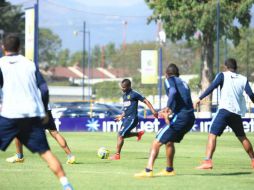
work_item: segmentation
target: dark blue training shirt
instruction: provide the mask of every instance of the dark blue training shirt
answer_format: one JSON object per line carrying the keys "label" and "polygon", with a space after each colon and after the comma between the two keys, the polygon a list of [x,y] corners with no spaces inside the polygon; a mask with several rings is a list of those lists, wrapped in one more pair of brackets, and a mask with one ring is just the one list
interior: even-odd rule
{"label": "dark blue training shirt", "polygon": [[181,111],[194,111],[193,108],[193,103],[192,103],[190,90],[187,84],[178,77],[173,76],[166,79],[165,80],[165,87],[166,93],[168,97],[167,107],[169,107],[172,111],[174,113],[178,113]]}
{"label": "dark blue training shirt", "polygon": [[138,111],[137,112],[138,106],[138,101],[144,101],[145,97],[140,94],[137,92],[131,89],[130,90],[124,93],[123,96],[123,110],[125,114],[125,117],[137,117]]}

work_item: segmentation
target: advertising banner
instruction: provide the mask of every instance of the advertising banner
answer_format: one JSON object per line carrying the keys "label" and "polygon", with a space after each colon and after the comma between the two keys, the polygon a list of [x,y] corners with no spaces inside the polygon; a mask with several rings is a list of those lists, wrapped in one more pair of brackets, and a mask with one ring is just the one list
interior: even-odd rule
{"label": "advertising banner", "polygon": [[34,57],[35,41],[35,10],[34,8],[30,8],[25,10],[25,57],[26,57],[32,61],[34,61]]}
{"label": "advertising banner", "polygon": [[144,84],[157,84],[158,78],[158,51],[156,50],[142,50],[141,53],[141,83]]}
{"label": "advertising banner", "polygon": [[[55,121],[58,130],[61,131],[70,131],[75,132],[79,131],[86,132],[117,132],[120,130],[122,122],[117,122],[113,120],[115,119],[109,119],[87,118],[56,118]],[[166,125],[164,120],[162,119],[140,119],[137,128],[133,130],[144,130],[147,132],[157,132]],[[211,124],[211,119],[196,119],[195,123],[191,131],[192,132],[208,132]],[[254,119],[246,118],[244,119],[243,120],[243,124],[245,132],[254,132]],[[232,130],[228,127],[227,127],[224,132],[232,132]]]}

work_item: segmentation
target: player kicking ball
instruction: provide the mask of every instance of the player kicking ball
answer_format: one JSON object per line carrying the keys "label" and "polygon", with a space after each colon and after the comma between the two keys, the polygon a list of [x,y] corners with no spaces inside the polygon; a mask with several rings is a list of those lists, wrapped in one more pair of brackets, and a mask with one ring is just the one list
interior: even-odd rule
{"label": "player kicking ball", "polygon": [[139,101],[144,102],[149,108],[152,112],[154,116],[154,117],[158,118],[158,114],[153,107],[149,101],[143,96],[139,93],[135,91],[131,88],[131,81],[128,79],[124,79],[121,83],[121,87],[123,94],[123,113],[120,115],[116,117],[116,121],[118,121],[122,120],[122,124],[121,129],[118,134],[117,141],[116,153],[109,158],[111,160],[120,160],[120,156],[121,150],[123,146],[125,137],[126,138],[135,137],[137,137],[138,142],[141,138],[144,133],[144,131],[136,132],[131,132],[131,130],[137,126],[138,122],[138,112],[137,110]]}
{"label": "player kicking ball", "polygon": [[[66,163],[69,164],[75,164],[76,162],[75,156],[73,155],[72,154],[70,149],[64,137],[58,132],[55,124],[54,119],[52,115],[51,110],[48,110],[47,112],[49,120],[48,123],[43,125],[43,127],[44,129],[49,131],[50,135],[54,138],[65,152],[67,155],[67,159]],[[22,163],[24,162],[24,158],[23,149],[22,145],[18,138],[15,138],[16,151],[16,155],[13,156],[6,159],[7,162],[12,163]]]}
{"label": "player kicking ball", "polygon": [[[159,112],[163,117],[167,125],[159,131],[156,137],[151,146],[150,154],[147,165],[144,171],[135,174],[134,177],[153,177],[154,175],[153,173],[154,163],[159,153],[160,147],[165,144],[166,152],[166,168],[160,172],[155,175],[158,176],[172,176],[176,175],[173,164],[175,152],[175,143],[180,143],[184,136],[193,126],[195,120],[194,111],[193,107],[189,88],[186,83],[179,78],[179,72],[177,67],[175,64],[171,64],[167,67],[166,74],[165,87],[168,98],[167,107],[160,112]],[[173,114],[171,120],[169,120],[169,115]]]}

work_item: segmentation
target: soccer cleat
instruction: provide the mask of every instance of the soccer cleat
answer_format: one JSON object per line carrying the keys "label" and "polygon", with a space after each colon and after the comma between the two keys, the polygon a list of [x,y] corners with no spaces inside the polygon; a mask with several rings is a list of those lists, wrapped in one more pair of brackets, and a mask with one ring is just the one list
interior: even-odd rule
{"label": "soccer cleat", "polygon": [[74,190],[72,186],[70,185],[72,184],[67,184],[63,186],[63,190]]}
{"label": "soccer cleat", "polygon": [[149,177],[153,177],[153,171],[150,171],[148,172],[144,170],[142,172],[134,174],[134,177],[141,178]]}
{"label": "soccer cleat", "polygon": [[24,162],[24,158],[18,158],[18,156],[16,155],[13,156],[6,159],[6,162],[13,163],[23,163]]}
{"label": "soccer cleat", "polygon": [[200,166],[196,167],[196,169],[202,170],[206,170],[214,168],[213,167],[212,160],[204,160]]}
{"label": "soccer cleat", "polygon": [[175,171],[174,170],[170,172],[166,171],[167,170],[163,170],[158,173],[154,175],[157,176],[172,176],[176,175]]}
{"label": "soccer cleat", "polygon": [[252,159],[251,162],[251,166],[254,170],[254,159]]}
{"label": "soccer cleat", "polygon": [[145,132],[146,131],[141,130],[143,131],[138,132],[137,139],[137,141],[140,141]]}
{"label": "soccer cleat", "polygon": [[120,154],[115,154],[113,155],[108,159],[113,160],[120,160]]}
{"label": "soccer cleat", "polygon": [[67,159],[66,164],[75,164],[76,162],[75,156],[71,156],[71,157]]}

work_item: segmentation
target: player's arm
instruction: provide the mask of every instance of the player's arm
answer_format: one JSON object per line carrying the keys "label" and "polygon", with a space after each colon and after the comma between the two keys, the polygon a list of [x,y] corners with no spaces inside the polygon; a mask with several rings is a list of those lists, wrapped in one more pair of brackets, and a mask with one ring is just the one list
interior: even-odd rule
{"label": "player's arm", "polygon": [[36,73],[35,73],[37,85],[41,93],[43,103],[45,111],[49,110],[48,109],[49,97],[49,93],[47,84],[42,75],[39,71],[39,69],[36,69]]}
{"label": "player's arm", "polygon": [[2,89],[3,86],[3,81],[4,83],[3,79],[3,76],[1,68],[0,69],[0,86]]}
{"label": "player's arm", "polygon": [[194,104],[194,108],[198,107],[196,106],[200,104],[200,101],[211,93],[213,93],[211,92],[219,86],[222,86],[223,85],[224,77],[223,73],[219,73],[215,78],[210,85],[201,95],[198,99],[199,100],[196,100]]}
{"label": "player's arm", "polygon": [[250,86],[248,80],[245,87],[245,91],[246,93],[249,97],[254,104],[254,94]]}
{"label": "player's arm", "polygon": [[157,117],[158,119],[158,114],[156,110],[154,108],[150,102],[150,101],[145,98],[143,101],[148,107],[151,111],[156,119]]}

